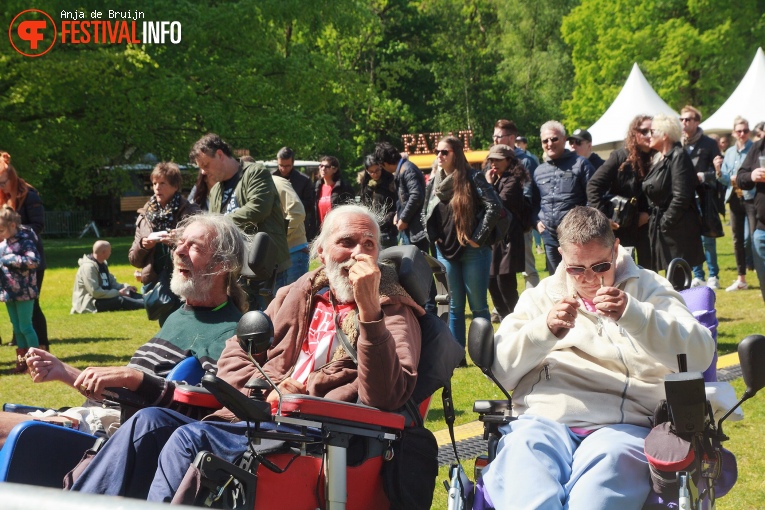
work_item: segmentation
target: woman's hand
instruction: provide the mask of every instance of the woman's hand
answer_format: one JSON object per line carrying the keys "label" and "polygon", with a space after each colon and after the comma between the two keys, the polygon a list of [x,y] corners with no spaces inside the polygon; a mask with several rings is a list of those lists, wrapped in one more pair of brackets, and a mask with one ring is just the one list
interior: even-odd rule
{"label": "woman's hand", "polygon": [[547,321],[548,328],[558,339],[562,339],[575,325],[575,319],[578,313],[578,301],[572,297],[566,297],[556,304],[548,314]]}
{"label": "woman's hand", "polygon": [[592,299],[599,314],[617,321],[621,318],[627,305],[627,294],[616,287],[602,287],[596,292],[596,296]]}

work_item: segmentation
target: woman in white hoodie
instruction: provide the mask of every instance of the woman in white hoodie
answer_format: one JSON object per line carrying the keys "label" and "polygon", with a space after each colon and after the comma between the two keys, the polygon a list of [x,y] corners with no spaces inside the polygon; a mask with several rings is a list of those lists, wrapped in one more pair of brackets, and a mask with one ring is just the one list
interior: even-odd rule
{"label": "woman in white hoodie", "polygon": [[514,312],[503,320],[495,336],[496,356],[493,369],[500,382],[513,393],[513,413],[520,418],[504,427],[496,458],[484,472],[483,479],[491,501],[503,508],[601,508],[640,509],[649,491],[649,469],[643,451],[644,438],[650,430],[653,411],[664,395],[664,375],[677,371],[677,354],[686,353],[690,371],[703,371],[710,365],[715,348],[711,333],[694,318],[679,295],[665,278],[637,266],[613,235],[609,220],[600,212],[590,207],[575,207],[565,216],[558,229],[562,261],[555,273],[522,294]]}

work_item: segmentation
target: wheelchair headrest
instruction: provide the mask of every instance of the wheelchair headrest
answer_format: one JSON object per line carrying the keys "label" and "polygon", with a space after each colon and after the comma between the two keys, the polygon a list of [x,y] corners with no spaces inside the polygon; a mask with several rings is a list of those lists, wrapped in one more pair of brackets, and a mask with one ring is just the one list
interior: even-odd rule
{"label": "wheelchair headrest", "polygon": [[428,301],[433,272],[424,254],[415,245],[404,245],[387,248],[380,253],[380,262],[393,264],[397,270],[399,282],[416,303],[422,306]]}
{"label": "wheelchair headrest", "polygon": [[257,232],[250,240],[247,247],[246,256],[242,270],[242,275],[262,281],[268,280],[274,273],[278,265],[276,258],[276,251],[270,238],[265,232]]}
{"label": "wheelchair headrest", "polygon": [[666,279],[672,284],[674,289],[678,292],[682,290],[689,289],[692,282],[693,274],[690,266],[687,261],[681,258],[675,258],[668,264],[666,272]]}

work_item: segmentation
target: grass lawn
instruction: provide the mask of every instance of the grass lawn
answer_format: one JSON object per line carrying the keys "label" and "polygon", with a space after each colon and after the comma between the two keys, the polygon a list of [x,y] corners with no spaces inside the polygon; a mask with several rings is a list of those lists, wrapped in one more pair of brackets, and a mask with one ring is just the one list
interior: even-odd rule
{"label": "grass lawn", "polygon": [[[125,365],[136,348],[157,332],[157,323],[149,321],[143,311],[70,315],[71,293],[78,258],[89,252],[94,239],[45,239],[48,263],[42,295],[41,304],[47,318],[52,351],[63,360],[79,368],[95,365]],[[743,422],[726,424],[725,431],[732,439],[725,445],[737,454],[739,469],[739,480],[732,493],[718,501],[718,509],[765,508],[765,455],[759,446],[759,432],[765,429],[765,395],[760,395],[743,406],[746,418]],[[748,274],[750,289],[731,293],[718,291],[719,349],[720,355],[735,352],[738,341],[748,334],[765,332],[765,317],[763,303],[755,275]],[[12,347],[0,347],[0,401],[54,407],[81,405],[83,398],[73,389],[57,383],[34,385],[28,375],[10,375],[16,352]],[[458,425],[475,420],[471,405],[475,399],[500,399],[502,394],[472,364],[467,368],[456,370],[452,384]],[[109,238],[114,248],[109,267],[119,281],[135,283],[132,267],[127,263],[127,254],[132,238]],[[724,288],[735,279],[735,265],[729,227],[725,237],[717,241],[721,283]],[[439,393],[434,397],[427,423],[429,429],[438,430],[445,427]],[[446,493],[439,481],[446,478],[446,468],[442,468],[433,503],[433,509],[446,509]],[[11,339],[11,325],[0,305],[0,334],[5,344]],[[740,380],[734,384],[739,395],[744,390]],[[472,475],[472,461],[467,461],[464,466]],[[537,256],[538,267],[543,264],[542,256]]]}

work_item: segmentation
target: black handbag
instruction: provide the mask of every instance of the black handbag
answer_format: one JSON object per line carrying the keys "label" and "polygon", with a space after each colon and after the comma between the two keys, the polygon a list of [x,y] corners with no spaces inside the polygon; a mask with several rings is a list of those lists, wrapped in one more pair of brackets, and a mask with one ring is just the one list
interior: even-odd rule
{"label": "black handbag", "polygon": [[610,200],[612,207],[611,221],[619,224],[619,229],[631,227],[635,222],[637,214],[636,205],[637,201],[635,197],[628,198],[619,195],[615,195]]}
{"label": "black handbag", "polygon": [[156,282],[149,283],[143,287],[143,296],[145,307],[149,320],[159,320],[166,317],[181,306],[180,298],[173,293],[170,289],[170,272],[167,265],[161,271]]}

